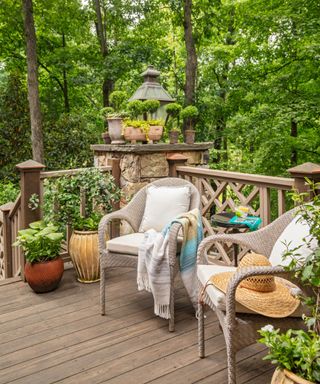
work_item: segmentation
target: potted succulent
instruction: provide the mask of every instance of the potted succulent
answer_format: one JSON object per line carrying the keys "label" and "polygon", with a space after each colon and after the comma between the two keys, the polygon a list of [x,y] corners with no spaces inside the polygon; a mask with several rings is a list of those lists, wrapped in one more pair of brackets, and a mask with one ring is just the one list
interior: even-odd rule
{"label": "potted succulent", "polygon": [[287,269],[293,273],[295,277],[300,279],[302,283],[309,288],[311,295],[308,297],[300,297],[310,309],[310,314],[303,316],[307,330],[289,330],[285,333],[281,334],[279,330],[275,330],[271,325],[264,327],[259,331],[262,336],[260,341],[269,347],[269,353],[266,358],[279,366],[273,375],[272,384],[280,383],[289,384],[295,383],[300,384],[320,383],[320,196],[316,192],[320,187],[320,183],[315,184],[307,180],[314,195],[313,204],[305,204],[304,201],[306,194],[294,194],[294,201],[300,205],[297,212],[300,216],[301,220],[309,224],[311,237],[317,241],[318,245],[315,249],[311,247],[311,240],[304,238],[305,245],[310,249],[310,254],[306,259],[302,260],[299,254],[299,247],[293,250],[288,250],[282,257],[291,259]]}
{"label": "potted succulent", "polygon": [[127,97],[125,92],[119,91],[115,91],[110,94],[110,102],[113,108],[106,107],[107,113],[106,113],[108,125],[108,130],[111,140],[111,144],[125,144],[122,133],[123,133],[123,127],[122,123],[124,118],[128,115],[122,111],[123,104]]}
{"label": "potted succulent", "polygon": [[197,107],[191,105],[186,107],[181,111],[180,116],[182,118],[186,125],[185,136],[185,142],[188,144],[193,144],[195,140],[195,131],[193,128],[195,124],[195,121],[198,115],[198,111]]}
{"label": "potted succulent", "polygon": [[180,133],[180,129],[178,128],[180,125],[180,113],[182,109],[181,105],[177,103],[173,103],[166,105],[166,108],[165,108],[167,115],[165,122],[165,126],[170,128],[169,132],[169,136],[170,144],[177,144],[178,142],[179,137]]}
{"label": "potted succulent", "polygon": [[63,237],[63,233],[58,231],[58,226],[51,224],[46,224],[42,221],[41,221],[31,223],[27,229],[20,230],[18,233],[17,240],[13,245],[22,247],[26,258],[26,262],[24,270],[25,277],[30,287],[37,293],[43,293],[51,291],[57,288],[62,277],[64,269],[64,264],[59,254]]}
{"label": "potted succulent", "polygon": [[121,195],[120,190],[115,184],[112,175],[103,173],[97,168],[88,168],[75,175],[66,175],[54,180],[46,180],[44,187],[44,215],[47,220],[59,223],[63,229],[68,225],[72,228],[72,234],[69,243],[69,253],[77,273],[77,277],[80,282],[90,283],[99,280],[100,275],[98,245],[98,233],[97,231],[100,220],[103,215],[112,211],[114,203],[120,200]]}

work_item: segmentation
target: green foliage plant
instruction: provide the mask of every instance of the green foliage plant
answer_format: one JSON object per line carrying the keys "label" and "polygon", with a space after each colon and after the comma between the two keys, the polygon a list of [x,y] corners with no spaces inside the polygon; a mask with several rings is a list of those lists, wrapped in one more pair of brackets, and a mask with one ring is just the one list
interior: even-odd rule
{"label": "green foliage plant", "polygon": [[141,115],[143,112],[143,102],[140,100],[133,100],[127,104],[127,108],[129,115],[131,119],[137,119],[139,115]]}
{"label": "green foliage plant", "polygon": [[[44,185],[44,220],[47,222],[57,222],[63,229],[67,225],[71,225],[74,230],[97,230],[100,219],[104,214],[112,212],[113,208],[113,204],[119,201],[121,197],[121,191],[116,185],[113,177],[108,173],[104,173],[97,168],[87,168],[74,175],[65,175],[56,179],[46,179]],[[81,200],[85,202],[85,212],[80,213]]]}
{"label": "green foliage plant", "polygon": [[26,257],[26,260],[30,263],[44,262],[52,260],[58,257],[62,241],[64,236],[62,232],[59,232],[59,227],[50,223],[46,224],[42,221],[30,223],[29,228],[18,231],[17,241],[12,245],[22,247]]}
{"label": "green foliage plant", "polygon": [[109,99],[111,104],[115,111],[119,113],[123,108],[124,106],[124,102],[125,102],[127,98],[127,94],[125,92],[121,91],[113,91],[110,95]]}
{"label": "green foliage plant", "polygon": [[180,116],[186,123],[189,130],[191,130],[194,125],[197,118],[199,114],[198,108],[194,106],[191,105],[186,107],[181,111]]}
{"label": "green foliage plant", "polygon": [[160,101],[152,99],[148,100],[145,100],[143,103],[143,107],[142,111],[147,115],[147,120],[150,119],[152,114],[155,113],[160,106]]}
{"label": "green foliage plant", "polygon": [[10,202],[14,202],[17,197],[19,193],[19,190],[17,186],[13,183],[9,181],[7,182],[0,182],[0,205],[6,204],[6,203]]}
{"label": "green foliage plant", "polygon": [[[311,292],[310,296],[301,298],[310,309],[310,315],[302,315],[308,330],[309,331],[300,330],[298,331],[290,330],[283,334],[269,325],[263,328],[259,331],[262,337],[259,341],[268,346],[270,351],[266,358],[281,368],[285,368],[303,378],[315,382],[320,382],[320,195],[317,193],[320,188],[320,183],[315,183],[306,179],[310,189],[309,193],[293,193],[293,199],[298,206],[297,211],[300,221],[309,225],[310,229],[310,236],[303,239],[304,244],[309,248],[311,252],[307,258],[302,258],[299,252],[300,246],[293,249],[289,250],[289,244],[286,244],[287,248],[283,255],[284,260],[289,258],[289,265],[285,268],[293,273],[294,277],[298,278]],[[312,203],[304,202],[311,192],[313,199]],[[311,243],[312,239],[316,239],[317,243],[316,247],[311,248]]]}
{"label": "green foliage plant", "polygon": [[182,106],[180,104],[176,103],[169,103],[171,104],[167,104],[165,108],[167,114],[165,122],[165,126],[170,125],[172,130],[174,129],[179,130],[180,122],[180,115],[182,108]]}

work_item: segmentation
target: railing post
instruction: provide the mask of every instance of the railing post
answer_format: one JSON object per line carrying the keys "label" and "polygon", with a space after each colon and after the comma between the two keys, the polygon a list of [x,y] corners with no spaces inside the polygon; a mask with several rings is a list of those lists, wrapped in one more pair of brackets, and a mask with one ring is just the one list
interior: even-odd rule
{"label": "railing post", "polygon": [[188,157],[178,153],[173,153],[175,154],[168,154],[167,156],[167,160],[169,164],[169,176],[172,177],[176,177],[178,176],[177,171],[177,167],[180,166],[186,165],[186,161],[188,160]]}
{"label": "railing post", "polygon": [[[294,179],[294,187],[297,191],[299,193],[304,193],[309,192],[309,188],[305,180],[305,178],[307,178],[316,183],[320,181],[320,165],[318,164],[308,162],[303,164],[302,164],[292,168],[288,169],[288,171]],[[312,198],[312,196],[309,197]]]}
{"label": "railing post", "polygon": [[[112,169],[111,172],[113,177],[115,181],[116,186],[120,188],[120,180],[121,176],[120,159],[118,158],[112,158],[111,161],[111,165]],[[118,237],[120,234],[120,221],[115,219],[112,223],[111,228],[111,234],[112,238]],[[113,209],[117,211],[120,207],[120,202],[117,202],[113,204]]]}
{"label": "railing post", "polygon": [[[27,228],[30,223],[41,219],[41,212],[40,207],[33,210],[28,207],[30,198],[34,193],[40,197],[41,190],[40,183],[40,173],[44,168],[45,166],[33,160],[29,160],[16,165],[20,172],[21,205],[21,224],[22,228]],[[24,255],[22,252],[21,261],[21,276],[24,281],[24,268],[25,260]]]}
{"label": "railing post", "polygon": [[13,276],[12,259],[12,239],[11,226],[9,218],[9,214],[14,204],[10,202],[1,206],[0,205],[0,209],[3,215],[3,241],[4,263],[4,278],[8,278]]}

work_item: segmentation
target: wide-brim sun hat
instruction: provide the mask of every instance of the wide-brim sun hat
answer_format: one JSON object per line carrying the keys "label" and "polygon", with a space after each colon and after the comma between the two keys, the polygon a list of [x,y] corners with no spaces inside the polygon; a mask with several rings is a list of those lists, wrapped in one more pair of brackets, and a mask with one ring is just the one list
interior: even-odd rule
{"label": "wide-brim sun hat", "polygon": [[[268,317],[277,318],[287,317],[294,313],[300,304],[300,300],[292,295],[290,289],[280,281],[284,280],[275,278],[271,275],[260,275],[247,278],[241,282],[237,288],[235,297],[237,302],[254,312]],[[265,256],[253,253],[249,253],[242,258],[236,271],[243,268],[258,266],[271,266],[270,262]],[[211,276],[210,280],[215,287],[226,293],[228,286],[230,280],[236,272],[224,272]]]}

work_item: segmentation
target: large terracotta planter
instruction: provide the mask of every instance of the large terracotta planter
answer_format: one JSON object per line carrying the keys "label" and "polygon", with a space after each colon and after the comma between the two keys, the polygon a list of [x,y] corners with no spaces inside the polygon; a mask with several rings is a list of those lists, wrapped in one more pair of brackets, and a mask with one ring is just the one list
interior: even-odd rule
{"label": "large terracotta planter", "polygon": [[136,128],[129,126],[124,129],[124,137],[126,141],[130,141],[133,145],[134,144],[138,141],[147,141],[146,135],[144,131],[143,130],[139,128]]}
{"label": "large terracotta planter", "polygon": [[111,140],[111,144],[125,144],[125,139],[124,141],[122,132],[123,128],[123,125],[122,127],[123,119],[121,118],[116,117],[112,118],[107,118],[108,124],[108,130]]}
{"label": "large terracotta planter", "polygon": [[31,263],[27,262],[24,269],[25,277],[30,287],[37,293],[42,293],[49,292],[55,290],[58,286],[63,274],[64,270],[64,265],[63,261],[60,257],[56,257],[58,258],[48,261],[44,262]]}
{"label": "large terracotta planter", "polygon": [[156,142],[160,140],[163,134],[163,126],[152,126],[151,124],[150,128],[148,136],[149,136],[149,142],[151,143]]}
{"label": "large terracotta planter", "polygon": [[316,384],[314,383],[304,379],[285,369],[281,370],[282,369],[277,368],[273,375],[272,379],[271,384]]}
{"label": "large terracotta planter", "polygon": [[69,244],[69,253],[72,261],[77,273],[77,277],[78,281],[85,283],[90,283],[94,282],[99,281],[100,277],[99,250],[98,252],[98,231],[74,231],[71,236]]}

